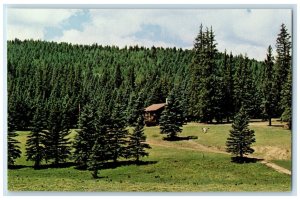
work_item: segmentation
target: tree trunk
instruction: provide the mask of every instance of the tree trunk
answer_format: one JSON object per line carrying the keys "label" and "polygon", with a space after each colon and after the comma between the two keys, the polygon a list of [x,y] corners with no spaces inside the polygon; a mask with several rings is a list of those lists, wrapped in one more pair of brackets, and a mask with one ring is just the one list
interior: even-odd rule
{"label": "tree trunk", "polygon": [[93,178],[96,179],[98,178],[98,171],[97,167],[95,167],[92,174]]}
{"label": "tree trunk", "polygon": [[40,167],[40,159],[37,159],[35,160],[34,169],[39,169]]}
{"label": "tree trunk", "polygon": [[267,126],[271,126],[272,125],[271,122],[271,117],[269,117],[269,125]]}
{"label": "tree trunk", "polygon": [[241,151],[238,153],[240,154],[240,158],[243,158],[243,152]]}

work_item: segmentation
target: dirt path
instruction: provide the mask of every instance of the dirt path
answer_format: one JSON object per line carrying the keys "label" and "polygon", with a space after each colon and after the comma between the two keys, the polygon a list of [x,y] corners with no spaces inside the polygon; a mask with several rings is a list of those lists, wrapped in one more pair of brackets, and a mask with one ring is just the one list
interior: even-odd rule
{"label": "dirt path", "polygon": [[269,167],[272,168],[277,171],[281,173],[282,173],[286,174],[291,175],[291,171],[282,167],[277,165],[274,163],[264,160],[260,162],[263,164],[264,164]]}
{"label": "dirt path", "polygon": [[[196,151],[201,151],[215,153],[225,154],[229,155],[230,154],[226,152],[213,147],[209,147],[195,142],[190,140],[185,142],[186,143],[173,143],[161,140],[160,141],[156,140],[148,140],[147,143],[152,146],[156,146],[163,147],[180,149]],[[291,171],[280,166],[276,164],[262,158],[262,161],[259,162],[277,171],[278,172],[286,174],[291,175]],[[253,158],[258,158],[256,157],[248,156],[246,157]]]}

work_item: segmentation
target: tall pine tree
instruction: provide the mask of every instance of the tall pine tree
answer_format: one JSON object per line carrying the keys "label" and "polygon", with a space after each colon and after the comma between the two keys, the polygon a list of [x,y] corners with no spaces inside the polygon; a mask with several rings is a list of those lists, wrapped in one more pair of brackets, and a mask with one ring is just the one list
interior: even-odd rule
{"label": "tall pine tree", "polygon": [[276,89],[274,71],[274,58],[272,55],[272,47],[270,46],[269,45],[268,50],[267,57],[264,62],[263,84],[262,86],[263,102],[263,111],[264,113],[267,117],[269,122],[269,126],[271,126],[271,118],[274,117],[275,113],[276,105]]}
{"label": "tall pine tree", "polygon": [[217,116],[220,109],[219,101],[220,99],[220,95],[218,92],[219,87],[216,60],[217,51],[216,47],[215,38],[212,28],[209,31],[208,27],[204,33],[201,24],[199,33],[195,40],[194,49],[194,57],[191,66],[191,83],[189,84],[190,98],[189,106],[190,114],[194,119],[199,120],[206,122],[211,122]]}
{"label": "tall pine tree", "polygon": [[[280,33],[278,35],[276,42],[276,51],[277,53],[275,65],[275,85],[277,86],[276,95],[276,102],[280,103],[282,98],[282,91],[285,84],[284,84],[288,79],[288,75],[291,68],[291,46],[292,48],[291,38],[290,34],[289,34],[285,24],[282,24],[280,29]],[[284,106],[280,105],[277,105],[278,111],[278,115],[280,115],[285,111]]]}

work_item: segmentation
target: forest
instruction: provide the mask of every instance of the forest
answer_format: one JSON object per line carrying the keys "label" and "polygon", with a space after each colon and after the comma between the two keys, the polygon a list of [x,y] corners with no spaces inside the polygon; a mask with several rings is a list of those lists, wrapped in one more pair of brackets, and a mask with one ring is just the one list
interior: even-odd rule
{"label": "forest", "polygon": [[[228,50],[224,52],[218,52],[213,29],[200,26],[198,34],[195,39],[193,49],[150,47],[130,46],[122,48],[115,46],[102,46],[101,44],[81,45],[33,40],[22,40],[17,39],[7,42],[7,81],[8,103],[8,163],[12,165],[20,152],[17,147],[18,141],[14,140],[16,130],[30,130],[31,134],[27,142],[27,159],[35,161],[35,168],[39,167],[42,161],[50,161],[57,165],[71,158],[81,167],[94,169],[104,161],[111,160],[115,162],[120,158],[127,158],[134,157],[137,162],[140,157],[147,155],[145,149],[151,146],[139,141],[145,141],[143,134],[143,109],[152,104],[165,102],[166,98],[171,99],[176,103],[181,122],[230,123],[243,105],[250,118],[268,120],[271,126],[271,118],[278,118],[287,122],[290,129],[292,125],[292,60],[291,37],[284,23],[279,28],[275,50],[270,46],[266,48],[266,56],[264,61],[249,59],[246,54],[234,55]],[[70,129],[78,129],[78,133],[73,144],[64,137],[69,134]],[[134,134],[129,134],[126,127],[134,127]],[[71,144],[76,151],[72,151]]]}

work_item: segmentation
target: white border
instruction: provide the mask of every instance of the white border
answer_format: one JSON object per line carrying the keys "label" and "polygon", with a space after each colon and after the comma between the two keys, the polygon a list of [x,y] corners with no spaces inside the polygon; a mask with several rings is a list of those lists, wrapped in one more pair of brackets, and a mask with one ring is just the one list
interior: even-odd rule
{"label": "white border", "polygon": [[[188,4],[190,4],[206,6],[217,7],[221,5],[238,4],[242,6],[258,7],[261,6],[269,6],[268,4],[283,6],[289,4],[294,4],[296,11],[299,10],[298,0],[256,0],[248,1],[232,0],[228,1],[216,0],[207,0],[203,1],[191,0],[145,0],[141,1],[135,0],[126,0],[126,2],[121,0],[107,0],[99,2],[95,0],[86,0],[83,2],[75,2],[76,6],[80,7],[88,4],[92,5],[111,6],[115,4],[118,6],[128,7],[132,7],[132,4],[136,5],[155,4],[162,6],[171,6],[166,4],[179,5],[184,8]],[[293,98],[293,121],[294,119],[293,130],[294,135],[293,139],[294,147],[293,152],[296,152],[299,156],[299,148],[297,148],[297,143],[298,139],[297,137],[298,127],[297,127],[299,108],[296,103],[298,98],[297,90],[299,82],[296,78],[299,77],[299,71],[297,68],[296,58],[299,57],[299,51],[295,52],[297,46],[299,46],[299,40],[295,40],[299,33],[299,26],[295,26],[297,21],[299,21],[299,13],[293,20],[294,35],[293,40],[294,57],[293,90],[294,95]],[[2,65],[0,73],[0,85],[2,96],[0,99],[1,104],[0,109],[0,130],[3,136],[0,144],[0,155],[4,155],[4,149],[2,148],[4,143],[4,132],[6,132],[6,114],[7,110],[6,101],[6,65],[4,59],[6,57],[3,53],[0,55],[0,59],[3,65]],[[51,5],[56,4],[68,6],[70,3],[74,3],[74,1],[60,0],[44,0],[46,1],[34,0],[25,1],[19,0],[3,0],[1,10],[1,18],[0,22],[2,27],[5,25],[3,7],[6,4],[20,4],[24,6],[26,5],[33,4],[46,5],[51,7]],[[256,198],[249,193],[202,193],[200,198],[210,199],[214,199],[219,197],[223,199],[240,199],[241,194],[243,199]],[[282,193],[263,193],[259,194],[264,198],[277,199],[294,199],[298,198],[299,192],[295,191],[296,192],[295,196],[282,196]],[[183,198],[183,195],[193,195],[193,193],[157,193],[155,194],[163,196],[168,195],[172,195],[172,199]],[[42,198],[38,196],[31,197],[29,196],[4,196],[4,199],[29,199]],[[121,199],[140,199],[137,195],[149,195],[149,193],[127,193],[127,195],[134,195],[136,196],[125,196]],[[4,27],[1,31],[1,49],[4,51],[6,42],[4,42]],[[3,156],[1,156],[0,163],[0,177],[4,177],[3,171],[4,167]],[[299,186],[299,173],[293,175],[293,188],[297,188],[294,183],[295,180]],[[83,193],[73,193],[72,199],[82,199]],[[0,182],[0,195],[3,196],[3,178]],[[64,193],[63,196],[60,192],[61,197],[54,197],[56,198],[65,198],[71,193]],[[52,199],[53,197],[49,196],[44,196],[43,199]],[[153,196],[144,196],[143,198],[148,199],[153,198]],[[90,196],[87,198],[95,199],[100,197]],[[195,199],[200,197],[190,196],[187,198]],[[298,163],[296,172],[299,172],[299,164]],[[104,198],[116,198],[111,196],[107,196]],[[47,195],[47,193],[41,193],[38,195]],[[293,161],[293,170],[294,168],[296,163]],[[114,195],[125,195],[123,194],[117,193]],[[214,196],[201,196],[205,194]],[[196,195],[200,195],[197,192]],[[250,195],[252,196],[244,196],[246,195]],[[161,197],[165,199],[167,197]]]}

